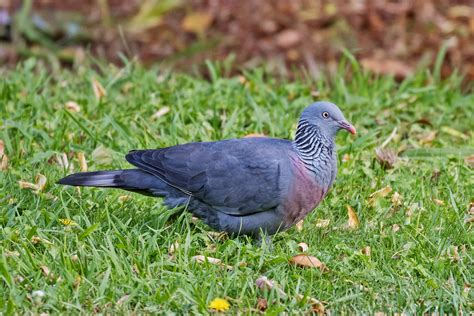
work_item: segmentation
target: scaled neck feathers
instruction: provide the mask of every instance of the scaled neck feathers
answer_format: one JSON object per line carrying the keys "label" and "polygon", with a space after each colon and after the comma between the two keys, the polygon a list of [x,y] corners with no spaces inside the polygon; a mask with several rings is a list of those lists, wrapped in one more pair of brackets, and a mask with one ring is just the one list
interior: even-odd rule
{"label": "scaled neck feathers", "polygon": [[334,139],[328,137],[322,133],[318,127],[310,123],[306,119],[301,119],[298,124],[298,126],[293,144],[295,150],[304,164],[306,168],[314,172],[319,173],[323,171],[332,171],[331,168],[335,167],[335,150]]}

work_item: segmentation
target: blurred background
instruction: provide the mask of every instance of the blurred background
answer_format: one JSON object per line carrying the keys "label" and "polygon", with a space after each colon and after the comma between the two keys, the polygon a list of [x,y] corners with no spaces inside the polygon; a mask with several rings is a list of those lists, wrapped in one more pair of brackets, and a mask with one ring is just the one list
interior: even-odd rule
{"label": "blurred background", "polygon": [[441,75],[446,76],[455,71],[462,72],[468,81],[474,79],[474,0],[404,0],[400,1],[374,0],[321,1],[315,0],[243,0],[239,1],[223,0],[81,0],[0,0],[0,67],[12,67],[20,60],[33,56],[43,59],[52,65],[73,66],[91,57],[120,64],[125,60],[136,59],[145,64],[161,63],[185,71],[202,71],[204,60],[221,60],[229,74],[251,67],[262,65],[281,75],[292,75],[301,70],[316,78],[323,72],[334,72],[345,49],[351,52],[365,68],[379,74],[390,74],[401,80],[419,68],[441,63]]}

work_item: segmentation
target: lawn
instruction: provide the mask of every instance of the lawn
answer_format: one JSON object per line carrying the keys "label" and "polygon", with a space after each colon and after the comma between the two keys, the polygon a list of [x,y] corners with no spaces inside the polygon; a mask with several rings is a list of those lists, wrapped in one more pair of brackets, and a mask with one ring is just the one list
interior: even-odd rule
{"label": "lawn", "polygon": [[[274,78],[258,68],[237,77],[225,77],[223,65],[209,64],[207,78],[144,68],[128,63],[121,68],[100,65],[48,72],[40,62],[30,59],[12,71],[4,71],[0,80],[0,138],[9,161],[0,175],[0,306],[4,314],[77,313],[207,313],[212,299],[224,298],[230,302],[230,313],[255,313],[258,299],[267,299],[267,314],[312,311],[311,298],[319,300],[329,312],[401,313],[444,312],[474,312],[473,282],[474,236],[470,203],[474,202],[474,170],[465,157],[474,155],[474,92],[461,88],[461,80],[456,76],[443,80],[434,72],[422,71],[400,83],[386,77],[377,77],[361,71],[355,61],[341,63],[339,76],[314,81],[304,77],[290,81]],[[301,231],[294,228],[274,236],[272,247],[260,246],[246,237],[229,238],[211,233],[210,229],[179,210],[165,210],[160,200],[123,191],[58,186],[54,182],[69,173],[81,171],[78,153],[84,153],[89,170],[128,168],[123,156],[131,149],[164,147],[182,143],[240,137],[255,133],[282,138],[292,138],[300,111],[315,100],[330,100],[338,105],[359,131],[356,137],[341,132],[338,138],[339,171],[333,189],[319,207],[306,218]],[[307,252],[322,261],[329,269],[303,268],[289,264],[289,259],[300,252],[297,246],[301,241],[309,246]],[[375,149],[385,143],[385,148],[399,152],[399,158],[392,169],[384,169],[376,159]],[[18,181],[35,183],[38,173],[45,176],[47,184],[40,190],[29,189]],[[273,280],[275,288],[262,291],[254,284],[261,275]],[[221,259],[223,264],[198,263],[193,259],[196,254]],[[348,205],[354,209],[361,224],[348,227]],[[180,245],[170,253],[170,246],[176,243]]]}

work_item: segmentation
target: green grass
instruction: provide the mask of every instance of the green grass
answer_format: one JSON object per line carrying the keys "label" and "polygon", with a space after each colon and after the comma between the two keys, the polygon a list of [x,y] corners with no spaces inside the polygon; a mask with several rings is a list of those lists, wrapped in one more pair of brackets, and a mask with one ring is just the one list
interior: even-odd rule
{"label": "green grass", "polygon": [[[0,172],[0,306],[4,313],[130,313],[207,313],[209,301],[217,297],[226,297],[232,304],[230,312],[252,313],[260,296],[268,299],[268,314],[311,310],[308,301],[295,299],[298,294],[320,299],[331,312],[473,312],[473,293],[464,289],[473,282],[473,225],[464,222],[469,204],[474,198],[474,171],[463,160],[465,156],[474,154],[474,94],[461,91],[459,78],[454,77],[441,81],[424,71],[398,84],[390,78],[374,77],[359,70],[357,64],[341,66],[341,73],[352,67],[352,78],[345,80],[342,76],[320,81],[301,79],[292,82],[278,81],[259,70],[244,73],[245,84],[238,78],[222,78],[218,66],[209,64],[210,80],[137,67],[130,63],[120,69],[110,66],[86,68],[49,74],[39,63],[31,60],[4,74],[0,82],[0,135],[10,160],[8,171]],[[338,137],[339,169],[335,185],[323,203],[305,219],[303,232],[293,228],[274,237],[272,250],[258,246],[247,238],[221,239],[212,236],[205,224],[192,222],[189,214],[166,210],[159,200],[122,191],[64,187],[53,183],[70,172],[56,163],[54,157],[61,153],[85,152],[90,170],[128,167],[122,156],[132,149],[161,147],[194,141],[218,140],[258,133],[284,138],[292,138],[300,111],[315,99],[328,99],[339,105],[358,131],[357,138],[342,132]],[[374,149],[388,137],[396,126],[397,134],[386,147],[401,150],[401,159],[394,169],[384,170],[375,160]],[[302,269],[288,264],[289,258],[298,253],[298,242],[307,242],[310,253],[325,263],[330,270],[323,273],[317,269]],[[262,274],[272,279],[289,295],[280,299],[276,291],[263,292],[255,287],[255,280]],[[38,194],[18,186],[19,180],[32,182],[39,172],[49,179],[44,190]],[[194,264],[191,258],[199,254],[215,257],[234,268],[231,272],[212,264]],[[347,230],[347,205],[351,205],[358,214],[361,224],[358,230]],[[369,206],[369,194],[388,185],[393,188],[392,194]],[[91,78],[97,78],[107,90],[107,96],[98,101],[91,87]],[[102,145],[112,158],[92,160],[92,152]],[[69,113],[63,107],[66,101],[77,101],[82,111]],[[404,198],[399,208],[392,206],[391,197],[395,190]],[[157,119],[150,118],[160,107],[169,106],[170,112]],[[423,135],[432,131],[438,132],[432,143],[422,143]],[[168,247],[178,240],[181,245],[173,257],[168,255]],[[444,126],[464,133],[465,138],[449,134]],[[318,228],[315,223],[321,219],[330,219],[328,227]],[[78,226],[65,226],[60,219],[72,219]],[[70,155],[74,171],[79,171],[77,157]],[[365,246],[371,246],[371,257],[360,253]],[[45,277],[42,267],[47,267],[54,276]],[[119,196],[131,195],[131,200],[120,202]],[[409,217],[406,211],[413,205],[417,205]],[[433,199],[444,200],[444,205],[434,204]],[[41,298],[34,294],[39,290],[46,294]],[[342,162],[344,153],[351,159]],[[394,232],[394,224],[401,226]]]}

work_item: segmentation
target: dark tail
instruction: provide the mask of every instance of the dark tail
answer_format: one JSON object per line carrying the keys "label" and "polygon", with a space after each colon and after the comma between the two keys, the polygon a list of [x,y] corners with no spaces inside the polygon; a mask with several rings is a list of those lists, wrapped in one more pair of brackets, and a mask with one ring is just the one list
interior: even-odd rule
{"label": "dark tail", "polygon": [[155,187],[160,186],[160,180],[152,175],[139,169],[128,169],[126,170],[114,170],[106,171],[84,172],[73,174],[61,179],[57,182],[58,184],[76,186],[100,187],[109,188],[117,188],[134,191],[140,191],[144,190],[147,191]]}

